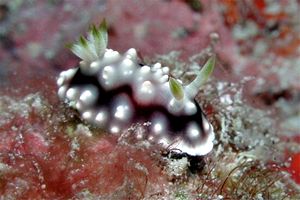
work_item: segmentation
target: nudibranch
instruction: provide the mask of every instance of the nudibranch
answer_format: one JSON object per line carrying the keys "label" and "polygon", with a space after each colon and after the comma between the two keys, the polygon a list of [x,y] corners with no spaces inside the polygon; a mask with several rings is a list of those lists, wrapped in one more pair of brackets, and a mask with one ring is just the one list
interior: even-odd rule
{"label": "nudibranch", "polygon": [[102,128],[112,134],[120,134],[121,130],[126,130],[135,123],[145,124],[145,131],[143,138],[161,145],[170,149],[175,149],[187,154],[194,156],[200,156],[209,153],[213,147],[214,133],[211,125],[206,118],[195,98],[200,87],[206,80],[212,72],[214,67],[215,58],[211,57],[205,64],[195,78],[190,84],[183,86],[181,81],[175,78],[169,77],[169,68],[157,63],[152,66],[143,65],[139,64],[136,50],[132,48],[123,54],[111,49],[107,49],[107,43],[108,39],[105,20],[99,27],[92,26],[87,38],[81,37],[78,42],[70,47],[73,52],[82,59],[78,67],[61,72],[57,80],[58,90],[59,97],[79,112],[83,120],[98,127]]}

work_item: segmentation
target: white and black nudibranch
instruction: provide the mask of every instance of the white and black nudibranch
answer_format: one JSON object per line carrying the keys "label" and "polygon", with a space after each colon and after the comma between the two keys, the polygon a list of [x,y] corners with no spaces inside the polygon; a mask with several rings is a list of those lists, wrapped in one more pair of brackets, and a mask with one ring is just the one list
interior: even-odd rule
{"label": "white and black nudibranch", "polygon": [[206,63],[195,79],[188,85],[182,86],[181,81],[169,77],[169,68],[157,63],[152,66],[141,66],[137,61],[137,54],[135,49],[130,49],[122,55],[115,51],[107,48],[107,35],[105,21],[98,27],[92,27],[87,39],[81,37],[78,43],[71,46],[71,50],[82,59],[78,67],[61,72],[57,80],[59,97],[77,110],[85,121],[102,128],[113,134],[117,134],[129,127],[134,123],[148,124],[144,138],[163,145],[165,147],[173,148],[190,155],[204,155],[210,152],[213,147],[214,134],[212,126],[207,120],[200,107],[194,99],[201,84],[206,80],[213,70],[215,60],[213,56]]}

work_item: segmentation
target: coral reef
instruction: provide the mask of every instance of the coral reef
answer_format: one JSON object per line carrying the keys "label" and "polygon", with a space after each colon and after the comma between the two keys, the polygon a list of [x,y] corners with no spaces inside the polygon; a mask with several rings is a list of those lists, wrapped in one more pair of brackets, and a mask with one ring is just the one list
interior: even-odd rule
{"label": "coral reef", "polygon": [[[300,120],[299,49],[300,7],[299,1],[237,0],[208,1],[204,0],[142,0],[72,1],[56,0],[38,1],[2,0],[0,4],[0,187],[0,199],[191,199],[300,199],[299,155],[300,151]],[[134,124],[117,137],[108,134],[102,129],[89,125],[82,121],[79,114],[59,101],[57,96],[56,77],[60,71],[75,67],[79,60],[66,49],[65,45],[75,40],[79,35],[84,34],[90,24],[98,24],[105,16],[107,20],[110,39],[109,47],[123,53],[131,47],[136,48],[143,64],[151,65],[160,62],[164,66],[169,66],[172,77],[181,79],[185,85],[195,78],[196,64],[202,66],[212,53],[216,53],[217,61],[214,73],[207,83],[201,86],[196,99],[214,127],[216,139],[212,152],[203,157],[193,157],[176,153],[176,151],[132,137],[142,131],[141,124]]]}

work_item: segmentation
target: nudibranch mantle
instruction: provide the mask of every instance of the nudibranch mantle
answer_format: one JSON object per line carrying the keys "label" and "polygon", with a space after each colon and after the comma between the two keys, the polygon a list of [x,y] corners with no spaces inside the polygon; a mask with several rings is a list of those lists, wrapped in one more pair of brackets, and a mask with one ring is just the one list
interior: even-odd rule
{"label": "nudibranch mantle", "polygon": [[214,58],[210,58],[204,66],[195,80],[188,85],[182,86],[181,81],[173,78],[169,78],[169,68],[157,63],[152,66],[142,65],[138,63],[137,52],[132,48],[122,55],[118,52],[111,49],[106,49],[107,38],[105,35],[105,31],[101,30],[102,24],[98,30],[93,26],[88,41],[82,37],[79,45],[73,47],[72,51],[82,59],[78,67],[61,72],[57,80],[58,90],[59,97],[71,106],[75,108],[81,115],[82,119],[89,123],[102,128],[113,134],[120,134],[121,131],[128,128],[135,123],[147,124],[144,138],[160,144],[164,147],[177,150],[190,155],[204,155],[210,152],[213,147],[214,134],[213,129],[203,113],[198,103],[194,99],[198,91],[199,86],[211,71],[214,64]]}

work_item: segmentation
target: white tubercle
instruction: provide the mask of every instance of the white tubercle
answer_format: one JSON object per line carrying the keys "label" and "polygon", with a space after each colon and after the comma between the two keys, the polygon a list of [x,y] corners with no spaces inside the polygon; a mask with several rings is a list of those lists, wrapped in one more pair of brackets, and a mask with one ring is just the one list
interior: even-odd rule
{"label": "white tubercle", "polygon": [[135,49],[133,48],[129,48],[131,49],[127,50],[126,54],[125,52],[126,57],[128,57],[128,58],[133,60],[136,61],[137,59],[137,53]]}
{"label": "white tubercle", "polygon": [[108,112],[105,110],[107,109],[101,108],[96,115],[94,121],[95,124],[101,127],[104,127],[106,125],[108,118]]}
{"label": "white tubercle", "polygon": [[63,76],[59,76],[57,80],[57,82],[56,82],[59,87],[63,85],[65,80],[65,78]]}
{"label": "white tubercle", "polygon": [[101,85],[107,89],[115,88],[113,87],[115,86],[117,81],[118,81],[118,77],[117,73],[118,73],[115,68],[115,67],[108,65],[103,68],[103,69],[100,73],[100,78],[99,76],[100,81],[98,82],[103,83],[103,85]]}
{"label": "white tubercle", "polygon": [[136,69],[135,63],[130,59],[129,58],[125,58],[121,63],[122,67],[122,71],[121,72],[123,76],[123,78],[130,78],[132,74],[133,74]]}
{"label": "white tubercle", "polygon": [[64,85],[60,87],[59,86],[58,93],[59,98],[63,100],[65,98],[66,90],[67,92],[67,87],[68,86]]}
{"label": "white tubercle", "polygon": [[85,107],[90,106],[94,104],[98,98],[99,95],[98,92],[97,88],[94,86],[87,86],[81,93],[79,99]]}
{"label": "white tubercle", "polygon": [[127,116],[126,117],[126,113],[129,109],[127,105],[118,105],[116,108],[114,115],[114,117],[120,120],[125,120]]}
{"label": "white tubercle", "polygon": [[80,92],[78,88],[77,88],[72,87],[68,89],[66,93],[66,97],[71,101],[77,100],[78,97]]}
{"label": "white tubercle", "polygon": [[91,91],[90,90],[86,90],[83,92],[82,93],[80,96],[80,100],[84,102],[89,101],[89,99],[93,97],[93,95]]}
{"label": "white tubercle", "polygon": [[134,87],[136,88],[134,94],[135,99],[140,103],[143,104],[148,104],[153,103],[153,101],[156,95],[156,89],[152,82],[148,80],[146,81],[141,82],[143,83],[139,83]]}
{"label": "white tubercle", "polygon": [[154,73],[154,78],[156,78],[158,80],[162,78],[163,74],[162,70],[161,69],[157,69]]}
{"label": "white tubercle", "polygon": [[84,106],[83,106],[82,102],[78,101],[76,101],[74,107],[80,112],[82,112],[84,110]]}
{"label": "white tubercle", "polygon": [[73,69],[69,69],[60,73],[60,77],[62,77],[67,81],[69,81],[75,74],[77,70],[77,68],[71,68]]}
{"label": "white tubercle", "polygon": [[163,83],[167,82],[169,78],[169,76],[168,75],[164,75],[160,78],[160,82]]}
{"label": "white tubercle", "polygon": [[141,86],[140,89],[141,94],[147,95],[147,94],[149,95],[154,94],[155,90],[154,92],[154,87],[152,83],[149,81],[144,81]]}
{"label": "white tubercle", "polygon": [[120,132],[120,127],[116,125],[112,125],[110,128],[110,132],[114,134],[116,134]]}
{"label": "white tubercle", "polygon": [[151,70],[155,72],[156,71],[159,69],[161,69],[162,65],[161,67],[161,63],[156,63],[152,66]]}
{"label": "white tubercle", "polygon": [[88,110],[82,113],[82,118],[87,121],[90,122],[92,122],[93,115],[93,111],[92,110]]}
{"label": "white tubercle", "polygon": [[183,105],[185,105],[184,108],[185,113],[189,115],[195,114],[197,111],[197,109],[195,103],[189,100],[187,100],[185,104]]}
{"label": "white tubercle", "polygon": [[106,49],[106,53],[105,51],[102,61],[104,63],[110,63],[114,62],[120,58],[120,56],[119,52],[115,51],[111,49]]}
{"label": "white tubercle", "polygon": [[85,74],[86,75],[94,75],[98,71],[100,67],[100,63],[97,61],[88,62],[84,61],[81,61],[79,67],[80,65],[81,72]]}
{"label": "white tubercle", "polygon": [[99,61],[95,61],[91,63],[90,65],[90,69],[94,74],[95,72],[96,74],[97,70],[98,72],[101,67],[101,62]]}
{"label": "white tubercle", "polygon": [[195,122],[190,122],[192,123],[188,124],[187,131],[187,136],[188,136],[190,140],[194,140],[200,137],[201,131],[199,127]]}
{"label": "white tubercle", "polygon": [[168,105],[168,107],[167,107],[169,112],[174,114],[179,115],[183,113],[181,112],[184,106],[184,100],[177,100],[176,98],[172,98]]}
{"label": "white tubercle", "polygon": [[164,135],[168,134],[167,131],[168,127],[167,120],[161,113],[154,113],[151,118],[151,127],[152,131],[157,138],[157,136],[162,137]]}
{"label": "white tubercle", "polygon": [[112,109],[112,113],[115,120],[123,122],[129,122],[132,116],[133,116],[133,111],[134,113],[133,107],[129,98],[125,95],[119,95],[121,96],[117,96],[113,102],[112,106],[113,105],[114,106]]}
{"label": "white tubercle", "polygon": [[168,68],[170,67],[163,67],[162,70],[164,74],[168,75],[170,69]]}
{"label": "white tubercle", "polygon": [[151,68],[149,66],[145,65],[140,68],[140,73],[142,76],[146,74],[149,74],[151,70]]}

